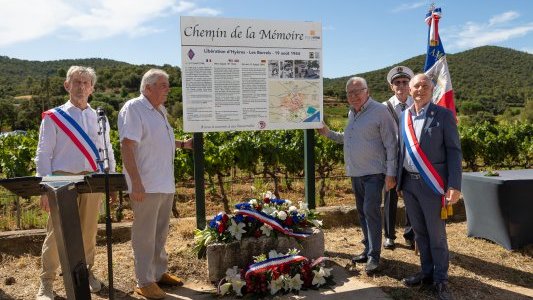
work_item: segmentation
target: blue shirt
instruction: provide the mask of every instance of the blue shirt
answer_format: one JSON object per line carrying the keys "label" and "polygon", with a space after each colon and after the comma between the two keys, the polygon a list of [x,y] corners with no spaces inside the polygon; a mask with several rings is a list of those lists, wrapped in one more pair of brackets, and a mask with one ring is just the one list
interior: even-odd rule
{"label": "blue shirt", "polygon": [[[429,102],[420,109],[418,113],[413,105],[407,109],[411,112],[411,118],[415,132],[416,137],[419,142],[421,134],[425,121],[426,117],[426,113],[429,106]],[[403,166],[407,171],[415,173],[419,173],[419,172],[409,154],[406,153]]]}
{"label": "blue shirt", "polygon": [[358,113],[351,107],[348,116],[348,123],[343,133],[331,131],[326,136],[338,143],[342,143],[344,147],[344,157],[347,176],[354,177],[376,174],[384,174],[388,176],[396,176],[397,156],[397,126],[387,107],[369,98]]}

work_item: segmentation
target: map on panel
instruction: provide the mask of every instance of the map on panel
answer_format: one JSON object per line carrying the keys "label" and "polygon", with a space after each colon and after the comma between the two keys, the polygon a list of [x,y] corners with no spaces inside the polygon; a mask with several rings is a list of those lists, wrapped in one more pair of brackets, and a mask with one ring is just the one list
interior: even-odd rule
{"label": "map on panel", "polygon": [[269,81],[269,116],[270,122],[276,123],[295,122],[293,123],[310,122],[316,122],[320,120],[320,100],[318,96],[320,93],[320,82],[316,81]]}

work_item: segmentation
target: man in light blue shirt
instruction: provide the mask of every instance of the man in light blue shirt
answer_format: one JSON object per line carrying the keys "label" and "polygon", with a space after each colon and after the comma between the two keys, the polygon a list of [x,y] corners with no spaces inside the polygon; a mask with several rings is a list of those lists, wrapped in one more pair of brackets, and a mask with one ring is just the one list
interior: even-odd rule
{"label": "man in light blue shirt", "polygon": [[384,185],[388,191],[396,185],[395,179],[397,162],[397,129],[393,119],[386,107],[370,97],[366,80],[360,77],[351,77],[346,84],[347,99],[350,106],[348,117],[348,123],[343,133],[331,131],[325,124],[318,132],[322,135],[336,142],[344,145],[344,157],[347,176],[351,176],[352,184],[356,199],[356,205],[364,237],[365,250],[353,258],[352,262],[366,262],[365,271],[370,274],[378,270],[381,250],[381,233],[382,229],[381,216],[381,193]]}

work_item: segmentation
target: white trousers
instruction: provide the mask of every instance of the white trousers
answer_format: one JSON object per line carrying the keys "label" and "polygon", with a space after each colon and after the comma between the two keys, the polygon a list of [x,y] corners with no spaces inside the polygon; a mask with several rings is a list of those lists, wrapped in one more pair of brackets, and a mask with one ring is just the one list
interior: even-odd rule
{"label": "white trousers", "polygon": [[135,267],[135,271],[138,287],[143,287],[158,281],[167,270],[168,258],[165,250],[165,246],[169,229],[169,224],[171,209],[173,202],[174,194],[158,193],[146,193],[143,202],[131,201],[134,217],[131,234],[131,238]]}

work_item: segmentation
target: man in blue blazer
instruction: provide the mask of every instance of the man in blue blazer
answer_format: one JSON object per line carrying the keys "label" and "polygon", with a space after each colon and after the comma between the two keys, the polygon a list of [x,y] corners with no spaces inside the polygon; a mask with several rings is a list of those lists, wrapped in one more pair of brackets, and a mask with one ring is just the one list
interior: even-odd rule
{"label": "man in blue blazer", "polygon": [[400,143],[397,192],[404,198],[408,214],[415,233],[415,240],[420,252],[421,272],[402,280],[403,284],[410,287],[422,284],[435,286],[439,299],[453,299],[448,287],[449,254],[446,235],[445,222],[441,217],[441,210],[448,203],[453,204],[457,202],[460,196],[462,155],[456,121],[452,111],[436,105],[431,102],[434,87],[433,82],[424,74],[418,74],[411,79],[409,86],[414,103],[402,116],[400,122]]}

